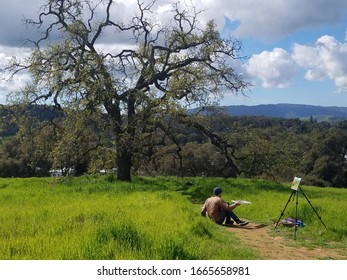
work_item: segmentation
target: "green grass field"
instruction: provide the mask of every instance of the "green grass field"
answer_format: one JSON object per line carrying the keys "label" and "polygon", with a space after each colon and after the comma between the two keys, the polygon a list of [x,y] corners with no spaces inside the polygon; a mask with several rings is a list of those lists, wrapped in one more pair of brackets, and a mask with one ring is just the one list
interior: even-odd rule
{"label": "green grass field", "polygon": [[[261,258],[250,248],[242,248],[233,233],[200,216],[200,209],[205,199],[210,196],[214,186],[219,185],[224,189],[223,198],[227,201],[234,199],[250,200],[252,204],[235,209],[239,216],[253,222],[271,225],[278,219],[291,193],[290,184],[278,184],[266,181],[242,179],[157,177],[156,178],[136,177],[131,183],[119,182],[111,176],[84,176],[77,178],[58,178],[0,179],[0,259],[37,259],[42,260],[79,259],[83,260],[112,259],[153,259],[157,260],[194,259],[257,259]],[[320,246],[342,248],[347,248],[347,203],[347,189],[320,188],[303,186],[304,191],[328,228],[326,230],[303,196],[299,194],[299,217],[308,225],[298,230],[298,241],[309,247]],[[282,227],[273,230],[273,234],[279,234],[291,240],[293,230]],[[284,217],[294,216],[296,202],[292,201],[288,205]]]}

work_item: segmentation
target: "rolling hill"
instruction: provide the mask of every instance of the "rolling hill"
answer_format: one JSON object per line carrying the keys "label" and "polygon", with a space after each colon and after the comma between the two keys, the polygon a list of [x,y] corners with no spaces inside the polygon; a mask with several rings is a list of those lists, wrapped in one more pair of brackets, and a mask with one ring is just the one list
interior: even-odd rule
{"label": "rolling hill", "polygon": [[266,105],[259,105],[253,106],[239,105],[235,105],[220,107],[224,110],[230,115],[235,116],[265,116],[283,118],[295,118],[306,119],[313,118],[318,121],[334,121],[343,120],[347,119],[347,107],[329,107],[308,105],[290,104],[270,104]]}

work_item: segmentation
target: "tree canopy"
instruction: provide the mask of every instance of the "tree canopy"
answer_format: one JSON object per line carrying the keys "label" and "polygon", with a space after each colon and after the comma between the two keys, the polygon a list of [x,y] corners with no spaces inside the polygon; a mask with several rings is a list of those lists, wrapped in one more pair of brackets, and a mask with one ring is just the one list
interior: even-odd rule
{"label": "tree canopy", "polygon": [[[158,22],[155,17],[157,1],[137,1],[138,12],[126,21],[113,17],[118,4],[112,0],[48,0],[41,10],[37,19],[27,19],[27,23],[39,29],[42,35],[38,40],[28,40],[32,45],[31,54],[27,60],[23,61],[14,60],[8,69],[14,74],[22,70],[30,71],[32,80],[21,94],[20,102],[28,104],[50,104],[61,110],[73,110],[98,122],[98,130],[105,131],[115,150],[119,180],[131,180],[131,170],[141,137],[152,137],[157,129],[172,136],[169,123],[171,119],[203,130],[221,150],[227,150],[227,145],[219,138],[211,133],[183,110],[187,106],[212,104],[219,101],[223,92],[233,93],[242,92],[248,85],[235,69],[235,60],[239,59],[238,53],[242,44],[236,40],[222,38],[213,21],[209,21],[202,27],[199,22],[200,11],[194,6],[188,6],[175,2],[167,12],[166,22]],[[126,47],[120,47],[123,37],[130,37]],[[229,165],[233,165],[232,159],[229,155],[226,160]],[[106,33],[111,44],[104,43]]]}

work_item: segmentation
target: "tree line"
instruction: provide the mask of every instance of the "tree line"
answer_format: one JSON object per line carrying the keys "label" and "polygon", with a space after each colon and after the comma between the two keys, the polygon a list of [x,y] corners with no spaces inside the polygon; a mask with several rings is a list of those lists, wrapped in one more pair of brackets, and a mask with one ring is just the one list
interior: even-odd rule
{"label": "tree line", "polygon": [[[326,122],[316,122],[312,118],[308,120],[245,116],[235,117],[219,112],[207,116],[199,114],[194,115],[195,122],[185,126],[170,115],[161,116],[166,127],[151,128],[141,127],[136,135],[132,174],[150,176],[195,176],[264,178],[279,181],[289,181],[295,176],[303,177],[305,183],[324,187],[331,186],[343,188],[347,186],[347,120],[334,123]],[[73,169],[75,176],[86,173],[113,172],[117,169],[116,154],[112,132],[100,126],[103,120],[81,112],[71,111],[67,114],[52,118],[57,115],[45,107],[36,107],[25,112],[21,110],[21,116],[16,124],[17,130],[13,130],[14,124],[3,121],[14,135],[9,135],[9,130],[3,129],[0,150],[0,177],[48,176],[51,169],[60,169],[65,176]]]}

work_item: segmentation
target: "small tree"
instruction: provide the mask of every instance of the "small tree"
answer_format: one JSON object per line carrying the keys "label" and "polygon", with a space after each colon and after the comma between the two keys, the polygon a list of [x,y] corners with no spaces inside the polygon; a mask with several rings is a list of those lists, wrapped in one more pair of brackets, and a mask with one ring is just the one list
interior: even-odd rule
{"label": "small tree", "polygon": [[[34,42],[30,58],[24,62],[14,61],[9,69],[14,73],[24,69],[29,70],[33,80],[23,93],[23,100],[30,103],[50,103],[63,110],[67,108],[76,108],[94,113],[107,113],[107,127],[112,129],[117,156],[118,180],[131,180],[131,167],[137,143],[136,139],[142,132],[165,126],[165,114],[192,125],[195,121],[189,120],[183,109],[185,104],[192,105],[203,105],[220,99],[222,91],[241,92],[248,86],[236,72],[232,65],[240,48],[240,42],[221,38],[213,21],[209,21],[203,29],[199,28],[198,17],[201,12],[194,7],[182,6],[177,3],[172,5],[172,9],[167,12],[168,24],[159,24],[155,19],[156,0],[145,3],[138,0],[137,4],[138,10],[137,14],[127,22],[120,22],[113,18],[112,10],[118,5],[111,0],[49,0],[42,8],[37,20],[26,20],[43,31],[43,36]],[[114,32],[114,43],[122,36],[131,36],[133,45],[116,51],[102,50],[98,44],[103,42],[103,34]]]}

